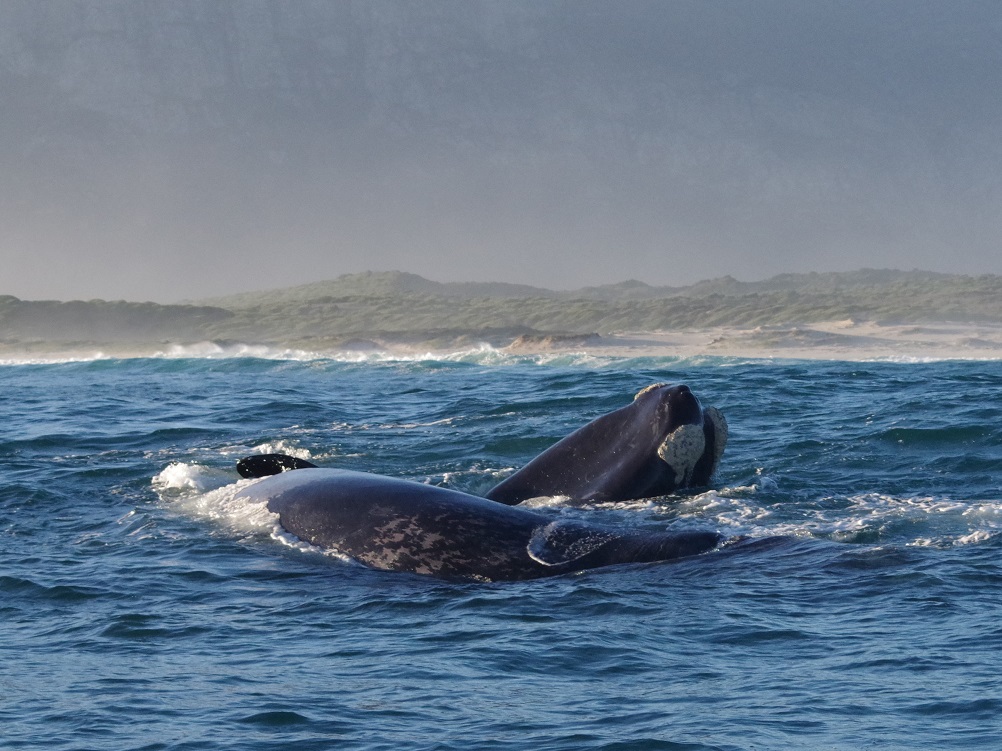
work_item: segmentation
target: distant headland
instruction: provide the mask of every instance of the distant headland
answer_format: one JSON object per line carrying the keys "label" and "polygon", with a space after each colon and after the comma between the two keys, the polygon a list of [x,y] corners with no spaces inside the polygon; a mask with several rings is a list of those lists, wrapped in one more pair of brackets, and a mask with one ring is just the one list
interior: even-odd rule
{"label": "distant headland", "polygon": [[709,352],[743,341],[742,347],[807,349],[859,344],[867,325],[900,341],[902,332],[962,332],[948,341],[969,349],[980,341],[994,353],[994,330],[1002,330],[1002,275],[966,276],[926,272],[864,269],[855,272],[786,274],[758,282],[741,282],[727,276],[682,287],[651,286],[634,280],[564,292],[506,283],[441,283],[403,272],[368,272],[305,285],[167,305],[122,301],[27,301],[0,295],[0,348],[4,352],[37,352],[66,348],[145,349],[202,342],[236,343],[322,352],[403,349],[451,350],[481,344],[523,352],[557,349],[592,349],[613,346],[695,346]]}

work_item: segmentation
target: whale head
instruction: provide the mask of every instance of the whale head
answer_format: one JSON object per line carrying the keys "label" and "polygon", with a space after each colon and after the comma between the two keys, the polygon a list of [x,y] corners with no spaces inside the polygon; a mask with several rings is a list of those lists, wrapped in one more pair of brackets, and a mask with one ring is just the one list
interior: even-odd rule
{"label": "whale head", "polygon": [[664,437],[657,449],[657,454],[671,469],[675,476],[675,483],[678,488],[705,485],[717,467],[726,445],[728,434],[727,423],[722,413],[714,407],[704,407],[686,384],[675,385],[656,383],[638,392],[634,400],[657,399],[655,427]]}

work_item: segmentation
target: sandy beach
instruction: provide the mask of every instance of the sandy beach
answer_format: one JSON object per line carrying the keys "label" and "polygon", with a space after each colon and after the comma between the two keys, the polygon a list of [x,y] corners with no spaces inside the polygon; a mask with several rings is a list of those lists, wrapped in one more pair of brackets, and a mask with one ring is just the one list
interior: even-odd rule
{"label": "sandy beach", "polygon": [[987,360],[1002,359],[1002,324],[965,324],[961,323],[897,324],[846,321],[741,328],[725,327],[697,330],[616,333],[609,335],[545,335],[522,337],[510,342],[477,342],[473,336],[452,345],[412,342],[366,341],[362,348],[356,340],[347,345],[294,342],[285,343],[193,342],[108,343],[104,342],[0,342],[0,362],[47,362],[67,360],[140,357],[287,357],[291,359],[336,356],[364,359],[369,356],[434,356],[487,347],[509,354],[584,353],[600,357],[695,357],[700,355],[773,359],[805,359],[855,361]]}
{"label": "sandy beach", "polygon": [[880,359],[905,361],[929,359],[1002,359],[1002,325],[947,323],[897,325],[846,320],[798,325],[767,326],[749,329],[723,328],[669,332],[637,332],[605,336],[578,343],[541,339],[538,343],[519,342],[509,347],[509,351],[524,353],[560,350],[583,351],[596,355],[633,357],[648,356],[695,356],[704,355],[788,359],[821,359],[859,361]]}

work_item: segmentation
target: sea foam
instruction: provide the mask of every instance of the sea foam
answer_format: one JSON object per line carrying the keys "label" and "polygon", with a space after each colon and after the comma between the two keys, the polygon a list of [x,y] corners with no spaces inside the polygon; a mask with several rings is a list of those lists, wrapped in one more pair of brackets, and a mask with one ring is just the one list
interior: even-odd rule
{"label": "sea foam", "polygon": [[259,482],[261,478],[233,480],[232,473],[195,464],[173,462],[152,478],[152,485],[164,503],[186,517],[209,523],[229,535],[236,537],[266,536],[287,546],[304,552],[319,553],[347,561],[350,559],[334,551],[323,550],[301,540],[281,527],[278,514],[267,509],[267,500],[257,501],[240,495],[241,491]]}
{"label": "sea foam", "polygon": [[1002,533],[1002,501],[965,501],[933,497],[898,497],[884,494],[868,493],[841,499],[835,498],[822,499],[812,507],[799,507],[794,511],[785,503],[760,503],[747,487],[709,491],[680,501],[672,501],[669,508],[672,514],[715,524],[718,528],[731,534],[758,537],[778,536],[819,537],[841,542],[871,542],[881,539],[904,539],[907,546],[944,547],[981,543]]}

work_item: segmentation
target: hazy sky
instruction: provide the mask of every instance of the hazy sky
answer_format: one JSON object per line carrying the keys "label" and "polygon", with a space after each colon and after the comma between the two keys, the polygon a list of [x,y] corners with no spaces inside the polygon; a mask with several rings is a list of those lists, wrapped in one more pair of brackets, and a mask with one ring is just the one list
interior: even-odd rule
{"label": "hazy sky", "polygon": [[4,0],[0,5],[0,169],[0,293],[31,299],[101,298],[170,301],[304,283],[364,270],[406,270],[440,281],[510,281],[564,289],[636,278],[652,284],[685,284],[726,274],[752,281],[779,273],[885,267],[964,273],[1002,273],[1002,96],[1002,4],[994,0],[685,1],[403,0],[359,2],[240,0]]}

